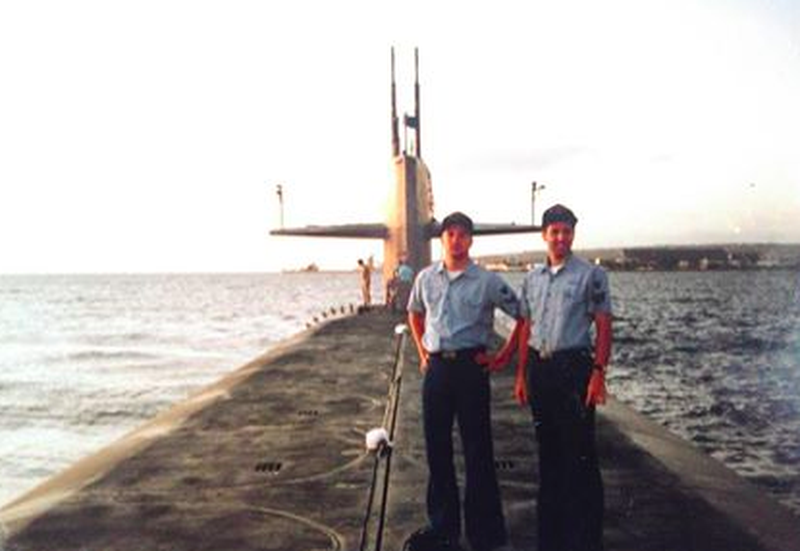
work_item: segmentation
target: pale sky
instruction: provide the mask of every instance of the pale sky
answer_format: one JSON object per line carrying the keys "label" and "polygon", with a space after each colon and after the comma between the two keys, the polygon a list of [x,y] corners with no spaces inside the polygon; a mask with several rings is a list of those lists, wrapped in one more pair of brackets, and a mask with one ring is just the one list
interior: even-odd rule
{"label": "pale sky", "polygon": [[[554,0],[455,2],[112,0],[0,0],[0,272],[262,271],[298,267],[315,261],[324,268],[354,268],[357,257],[381,253],[380,242],[268,237],[279,222],[275,185],[284,185],[286,225],[383,221],[383,205],[391,187],[389,105],[390,46],[396,46],[401,111],[411,111],[413,46],[420,47],[423,155],[431,171],[437,217],[461,209],[481,222],[530,222],[530,182],[545,185],[537,200],[537,214],[554,201],[568,204],[579,216],[576,247],[771,241],[800,243],[800,3],[790,0]],[[542,248],[539,236],[476,238],[476,254]]]}

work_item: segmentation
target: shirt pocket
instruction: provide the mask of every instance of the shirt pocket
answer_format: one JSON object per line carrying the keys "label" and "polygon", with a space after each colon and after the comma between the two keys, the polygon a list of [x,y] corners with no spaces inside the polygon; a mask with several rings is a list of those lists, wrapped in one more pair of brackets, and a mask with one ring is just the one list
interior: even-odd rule
{"label": "shirt pocket", "polygon": [[459,302],[461,312],[465,322],[474,322],[480,319],[484,303],[482,296],[479,292],[475,291],[476,292],[471,292],[462,297]]}
{"label": "shirt pocket", "polygon": [[431,309],[438,309],[443,301],[444,291],[444,287],[434,284],[424,287],[423,290],[423,298],[427,307]]}
{"label": "shirt pocket", "polygon": [[578,280],[569,280],[564,282],[559,296],[560,306],[560,311],[568,315],[585,308],[585,300],[581,293],[581,287]]}

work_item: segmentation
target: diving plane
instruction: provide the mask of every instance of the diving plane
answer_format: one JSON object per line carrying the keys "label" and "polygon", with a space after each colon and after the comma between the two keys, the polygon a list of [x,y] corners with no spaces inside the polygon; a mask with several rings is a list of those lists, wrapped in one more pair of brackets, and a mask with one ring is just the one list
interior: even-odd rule
{"label": "diving plane", "polygon": [[[414,115],[404,115],[403,122],[406,132],[411,129],[415,138],[411,147],[400,148],[399,126],[400,122],[397,114],[394,47],[391,51],[391,124],[392,158],[396,182],[384,223],[362,223],[320,226],[314,225],[298,228],[283,228],[272,230],[269,234],[279,236],[299,236],[382,239],[384,243],[383,268],[383,281],[388,281],[401,258],[405,257],[406,261],[416,272],[431,263],[431,239],[440,236],[440,225],[434,216],[430,171],[422,158],[421,123],[418,49],[415,49]],[[473,235],[491,235],[539,232],[542,228],[536,225],[500,224],[475,223]]]}

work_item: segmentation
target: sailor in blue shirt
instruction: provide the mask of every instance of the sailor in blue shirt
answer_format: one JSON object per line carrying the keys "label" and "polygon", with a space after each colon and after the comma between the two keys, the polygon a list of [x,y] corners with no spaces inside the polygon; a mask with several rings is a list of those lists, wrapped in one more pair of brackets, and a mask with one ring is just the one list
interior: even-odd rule
{"label": "sailor in blue shirt", "polygon": [[[604,372],[609,360],[612,336],[610,296],[607,275],[602,269],[574,256],[571,249],[577,219],[571,210],[561,205],[554,205],[543,214],[542,234],[547,246],[547,263],[536,267],[525,276],[521,293],[523,322],[521,327],[515,393],[520,404],[530,401],[538,445],[539,462],[538,533],[538,551],[601,551],[603,547],[603,487],[595,445],[595,406],[605,402]],[[592,341],[592,325],[596,333]]]}
{"label": "sailor in blue shirt", "polygon": [[498,368],[510,355],[514,343],[510,338],[496,355],[486,354],[486,348],[493,330],[494,308],[499,308],[515,319],[520,317],[520,304],[514,292],[501,277],[474,264],[469,257],[473,227],[472,221],[464,213],[456,212],[443,219],[441,239],[445,259],[422,270],[416,278],[408,304],[409,322],[420,359],[420,370],[424,375],[422,392],[423,419],[429,474],[427,493],[427,509],[431,530],[455,546],[460,541],[461,509],[454,465],[452,436],[454,421],[457,417],[465,456],[466,486],[464,497],[464,520],[466,536],[474,551],[490,550],[507,544],[507,536],[494,463],[490,413],[490,388],[488,371]]}
{"label": "sailor in blue shirt", "polygon": [[588,349],[592,347],[591,330],[595,313],[610,312],[610,303],[607,277],[603,270],[575,256],[570,256],[565,263],[554,270],[548,264],[540,264],[534,267],[523,280],[522,293],[523,298],[522,311],[525,318],[538,320],[531,328],[528,342],[531,347],[546,357],[560,350],[579,349]]}

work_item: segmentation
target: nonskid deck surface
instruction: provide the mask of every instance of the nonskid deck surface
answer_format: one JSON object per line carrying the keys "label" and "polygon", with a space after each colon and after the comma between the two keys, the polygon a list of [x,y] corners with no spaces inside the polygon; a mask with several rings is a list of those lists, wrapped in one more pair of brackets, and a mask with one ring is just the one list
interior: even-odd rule
{"label": "nonskid deck surface", "polygon": [[[399,550],[406,536],[425,523],[425,486],[427,473],[420,420],[420,379],[413,345],[408,339],[398,349],[395,326],[404,320],[397,314],[376,310],[334,320],[292,339],[116,443],[84,460],[0,511],[6,534],[1,551],[94,550],[271,550],[376,549]],[[800,523],[793,515],[718,464],[616,402],[599,415],[598,439],[606,493],[606,547],[610,550],[800,550]],[[493,420],[496,460],[511,543],[515,549],[535,549],[535,445],[529,412],[516,406],[511,397],[513,374],[508,370],[493,376]],[[398,404],[387,489],[370,490],[387,462],[365,451],[364,436],[369,429],[386,424],[393,390],[397,390]],[[380,501],[386,495],[386,505],[382,519]],[[371,498],[373,514],[365,516]],[[393,377],[396,362],[400,382]]]}

